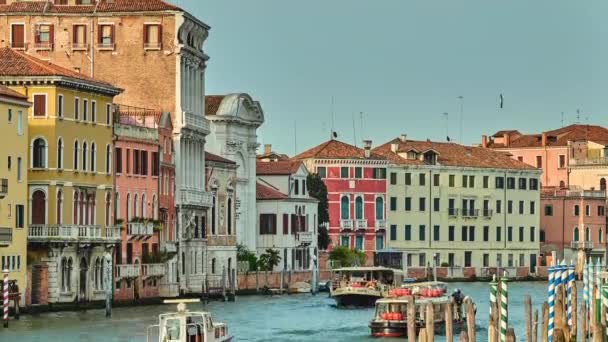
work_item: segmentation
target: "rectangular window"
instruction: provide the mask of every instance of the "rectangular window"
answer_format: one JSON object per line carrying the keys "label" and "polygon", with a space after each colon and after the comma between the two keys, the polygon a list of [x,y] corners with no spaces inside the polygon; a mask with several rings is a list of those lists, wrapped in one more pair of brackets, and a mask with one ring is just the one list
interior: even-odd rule
{"label": "rectangular window", "polygon": [[283,214],[283,220],[282,225],[283,231],[283,235],[289,235],[289,214]]}
{"label": "rectangular window", "polygon": [[500,200],[496,200],[496,207],[495,209],[497,214],[500,214],[502,210],[502,201]]}
{"label": "rectangular window", "polygon": [[590,216],[590,205],[586,205],[585,208],[585,216]]}
{"label": "rectangular window", "polygon": [[50,50],[53,48],[54,34],[54,29],[53,25],[47,24],[36,24],[35,38],[34,36],[35,42],[35,48],[38,49]]}
{"label": "rectangular window", "polygon": [[390,175],[390,184],[392,185],[396,185],[397,183],[397,173],[393,172],[391,172]]}
{"label": "rectangular window", "polygon": [[469,188],[474,188],[475,186],[475,176],[469,176],[469,179],[468,184]]}
{"label": "rectangular window", "polygon": [[527,179],[525,178],[519,178],[518,180],[519,186],[519,190],[526,190],[527,186]]}
{"label": "rectangular window", "polygon": [[449,187],[455,187],[455,175],[449,175]]}
{"label": "rectangular window", "polygon": [[397,233],[397,226],[395,225],[391,225],[390,228],[390,240],[392,241],[396,241]]}
{"label": "rectangular window", "polygon": [[143,30],[144,28],[144,49],[161,49],[162,35],[162,29],[160,24],[145,24]]}
{"label": "rectangular window", "polygon": [[496,177],[495,180],[495,188],[498,189],[504,189],[504,177]]}
{"label": "rectangular window", "polygon": [[508,267],[513,267],[513,254],[509,253],[508,256]]}
{"label": "rectangular window", "polygon": [[419,267],[425,267],[426,265],[426,254],[424,253],[420,253],[419,256]]}
{"label": "rectangular window", "polygon": [[405,241],[410,241],[411,239],[411,225],[405,225],[405,233],[404,235]]}
{"label": "rectangular window", "polygon": [[483,229],[483,240],[484,242],[488,242],[489,240],[489,226],[484,226]]}
{"label": "rectangular window", "polygon": [[508,177],[507,180],[507,189],[515,189],[515,178],[513,177]]}
{"label": "rectangular window", "polygon": [[23,112],[20,110],[18,110],[17,121],[17,134],[19,135],[23,135]]}
{"label": "rectangular window", "polygon": [[524,201],[519,201],[519,214],[522,215],[524,214]]}
{"label": "rectangular window", "polygon": [[419,228],[419,241],[425,241],[425,225],[420,225]]}
{"label": "rectangular window", "polygon": [[535,201],[530,201],[530,214],[533,215],[535,214]]}
{"label": "rectangular window", "polygon": [[525,255],[523,254],[519,254],[519,266],[521,267],[525,266]]}
{"label": "rectangular window", "polygon": [[574,205],[574,216],[579,216],[580,214],[580,209],[579,205]]}
{"label": "rectangular window", "polygon": [[439,241],[440,239],[440,227],[439,225],[435,225],[433,228],[434,232],[433,237],[434,241]]}
{"label": "rectangular window", "polygon": [[116,148],[115,151],[115,163],[116,173],[118,174],[122,173],[122,148]]}
{"label": "rectangular window", "polygon": [[421,186],[425,186],[426,181],[426,177],[424,176],[427,176],[423,173],[419,174],[419,185]]}
{"label": "rectangular window", "polygon": [[597,209],[598,216],[605,216],[605,207],[603,206],[598,206]]}
{"label": "rectangular window", "polygon": [[79,120],[80,116],[80,102],[79,98],[75,98],[74,101],[74,120]]}
{"label": "rectangular window", "polygon": [[386,169],[384,168],[373,168],[373,179],[386,179]]}
{"label": "rectangular window", "polygon": [[92,123],[96,123],[96,101],[92,101],[91,104],[91,121]]}
{"label": "rectangular window", "polygon": [[542,156],[536,156],[536,168],[541,169],[542,167]]}
{"label": "rectangular window", "polygon": [[407,185],[411,185],[411,173],[405,173],[405,184]]}
{"label": "rectangular window", "polygon": [[63,117],[64,99],[63,95],[59,94],[57,98],[57,116],[61,118]]}
{"label": "rectangular window", "polygon": [[133,174],[138,175],[140,172],[140,155],[139,150],[133,150]]}
{"label": "rectangular window", "polygon": [[529,181],[529,189],[532,190],[538,190],[538,179],[532,178],[530,178]]}
{"label": "rectangular window", "polygon": [[433,210],[436,212],[439,212],[440,210],[440,198],[434,198],[433,206]]}
{"label": "rectangular window", "polygon": [[455,237],[455,226],[449,226],[448,231],[448,241],[454,241]]}
{"label": "rectangular window", "polygon": [[483,267],[489,267],[489,254],[485,253],[483,255]]}
{"label": "rectangular window", "polygon": [[496,241],[499,242],[501,241],[501,228],[502,227],[498,226],[496,228]]}
{"label": "rectangular window", "polygon": [[11,24],[11,47],[13,48],[20,49],[24,49],[25,47],[25,28],[24,24]]}
{"label": "rectangular window", "polygon": [[355,171],[354,178],[360,179],[361,177],[362,179],[362,168],[360,167],[355,167],[354,170]]}
{"label": "rectangular window", "polygon": [[519,227],[519,242],[523,242],[524,240],[524,227]]}
{"label": "rectangular window", "polygon": [[8,118],[8,123],[12,123],[12,108],[8,108],[8,114],[7,112],[8,116],[7,114]]}
{"label": "rectangular window", "polygon": [[390,197],[390,210],[392,211],[396,211],[397,205],[397,198],[395,197]]}
{"label": "rectangular window", "polygon": [[405,211],[411,211],[411,197],[406,197],[405,200]]}
{"label": "rectangular window", "polygon": [[17,181],[22,181],[22,159],[23,158],[19,157],[17,159]]}
{"label": "rectangular window", "polygon": [[15,227],[18,228],[24,228],[24,205],[17,204],[15,207],[16,212],[15,215]]}
{"label": "rectangular window", "polygon": [[317,167],[317,173],[319,176],[319,177],[323,179],[326,178],[326,167]]}
{"label": "rectangular window", "polygon": [[343,178],[349,178],[349,168],[347,167],[341,167],[340,170],[340,177]]}
{"label": "rectangular window", "polygon": [[295,195],[299,195],[299,181],[296,179],[294,182],[294,193]]}
{"label": "rectangular window", "polygon": [[535,227],[530,227],[530,242],[535,242]]}
{"label": "rectangular window", "polygon": [[142,154],[141,159],[141,170],[142,170],[141,174],[146,176],[149,174],[148,171],[148,151],[143,151],[142,149],[141,154]]}
{"label": "rectangular window", "polygon": [[544,215],[547,216],[553,216],[553,206],[548,204],[544,206]]}
{"label": "rectangular window", "polygon": [[350,243],[349,241],[349,237],[347,236],[341,236],[341,246],[345,247],[349,247]]}
{"label": "rectangular window", "polygon": [[513,227],[511,226],[509,226],[507,232],[507,240],[508,242],[512,242],[513,238]]}
{"label": "rectangular window", "polygon": [[88,119],[88,101],[87,99],[83,99],[83,121],[87,121]]}
{"label": "rectangular window", "polygon": [[86,25],[73,25],[72,42],[72,49],[74,50],[83,49],[87,49],[87,38]]}
{"label": "rectangular window", "polygon": [[468,176],[466,175],[462,175],[462,186],[463,188],[467,188],[467,186]]}
{"label": "rectangular window", "polygon": [[440,186],[440,175],[438,174],[434,174],[433,177],[433,185],[436,186]]}
{"label": "rectangular window", "polygon": [[462,226],[461,229],[461,241],[467,241],[468,239],[468,226]]}
{"label": "rectangular window", "polygon": [[34,104],[33,112],[33,116],[36,117],[44,117],[47,115],[46,106],[46,94],[36,94],[34,95],[33,96],[33,106]]}
{"label": "rectangular window", "polygon": [[469,241],[475,241],[475,228],[474,226],[470,226],[469,229]]}
{"label": "rectangular window", "polygon": [[565,168],[566,166],[565,155],[559,155],[559,168]]}
{"label": "rectangular window", "polygon": [[98,24],[98,47],[106,49],[114,49],[114,41],[115,43],[114,36],[115,30],[114,25],[106,24]]}
{"label": "rectangular window", "polygon": [[111,123],[112,112],[111,108],[112,108],[111,104],[107,103],[109,104],[106,104],[106,125],[110,125]]}
{"label": "rectangular window", "polygon": [[483,188],[486,189],[489,187],[489,176],[483,176]]}
{"label": "rectangular window", "polygon": [[457,214],[457,209],[455,206],[455,199],[453,198],[449,198],[448,211],[448,215],[452,216],[456,216]]}
{"label": "rectangular window", "polygon": [[260,214],[260,234],[263,235],[275,235],[276,233],[276,214]]}
{"label": "rectangular window", "polygon": [[130,149],[126,149],[126,173],[129,174],[131,173],[131,151]]}
{"label": "rectangular window", "polygon": [[513,210],[513,202],[512,200],[508,200],[507,203],[507,212],[508,214],[512,214]]}
{"label": "rectangular window", "polygon": [[152,176],[159,176],[159,169],[160,163],[159,152],[152,152]]}
{"label": "rectangular window", "polygon": [[419,211],[425,211],[426,198],[422,197],[423,198],[419,198]]}

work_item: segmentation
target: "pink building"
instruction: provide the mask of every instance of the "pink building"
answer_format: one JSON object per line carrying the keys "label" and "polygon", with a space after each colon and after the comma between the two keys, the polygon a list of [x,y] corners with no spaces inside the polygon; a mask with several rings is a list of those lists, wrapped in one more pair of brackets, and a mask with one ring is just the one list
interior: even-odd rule
{"label": "pink building", "polygon": [[516,130],[504,130],[496,133],[490,137],[482,136],[482,147],[485,147],[510,153],[512,157],[543,170],[543,174],[541,178],[541,185],[546,186],[566,188],[574,184],[568,171],[569,166],[576,163],[574,161],[582,158],[587,159],[587,145],[591,142],[608,142],[608,129],[600,126],[575,124],[538,134],[523,134]]}
{"label": "pink building", "polygon": [[[159,243],[159,235],[168,221],[159,221],[159,204],[160,144],[159,133],[160,112],[122,107],[117,107],[116,120],[114,128],[115,136],[115,155],[116,193],[116,218],[121,227],[121,245],[116,249],[115,290],[114,299],[119,300],[127,300],[160,296],[160,279],[165,275],[165,266],[161,261]],[[170,127],[164,127],[163,133],[165,138]],[[164,117],[162,121],[166,124],[171,120]],[[171,157],[163,155],[163,162]],[[172,230],[172,223],[167,227]]]}
{"label": "pink building", "polygon": [[332,246],[342,245],[364,251],[367,256],[367,263],[372,265],[375,251],[384,249],[386,244],[386,176],[387,160],[371,151],[371,141],[364,141],[364,148],[360,148],[335,140],[329,140],[292,158],[303,161],[309,172],[319,174],[324,180],[328,190],[329,234],[332,241]]}
{"label": "pink building", "polygon": [[554,188],[544,188],[541,194],[541,231],[540,235],[541,245],[541,252],[546,257],[555,251],[558,259],[576,260],[578,250],[583,250],[592,257],[604,260],[607,246],[606,241],[606,217],[605,213],[606,195],[604,191],[559,190]]}

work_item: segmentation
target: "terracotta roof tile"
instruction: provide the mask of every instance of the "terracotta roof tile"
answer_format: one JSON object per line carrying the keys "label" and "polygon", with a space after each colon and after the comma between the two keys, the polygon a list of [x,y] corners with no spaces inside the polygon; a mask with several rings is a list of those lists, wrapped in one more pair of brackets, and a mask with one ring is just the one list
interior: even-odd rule
{"label": "terracotta roof tile", "polygon": [[[567,146],[568,141],[578,141],[583,140],[601,143],[608,144],[608,129],[604,127],[595,125],[586,125],[575,124],[550,131],[544,132],[547,137],[547,146]],[[507,135],[510,132],[516,132],[519,134],[510,137],[510,143],[508,148],[542,147],[542,134],[527,134],[523,135],[516,131],[504,131]],[[492,148],[505,148],[504,143],[496,143],[493,141],[488,141],[487,147]],[[503,134],[497,135],[503,131],[500,131],[492,136],[501,138]]]}
{"label": "terracotta roof tile", "polygon": [[222,163],[231,164],[236,164],[236,162],[230,160],[215,154],[205,151],[205,161],[210,161]]}
{"label": "terracotta roof tile", "polygon": [[[312,158],[321,159],[366,159],[364,149],[336,140],[332,139],[305,151],[293,157],[292,160],[300,160]],[[376,159],[383,160],[385,159],[382,155],[375,153],[374,153],[373,149],[369,159]]]}
{"label": "terracotta roof tile", "polygon": [[108,87],[113,87],[111,84],[97,80],[82,74],[76,72],[36,58],[19,51],[14,50],[8,47],[0,48],[0,77],[5,76],[62,76],[89,82]]}
{"label": "terracotta roof tile", "polygon": [[256,166],[256,175],[290,175],[296,173],[302,164],[302,161],[293,161],[288,160],[284,161],[268,161],[270,162],[257,161]]}
{"label": "terracotta roof tile", "polygon": [[207,95],[209,96],[205,96],[205,115],[216,115],[220,105],[225,96],[223,95]]}
{"label": "terracotta roof tile", "polygon": [[[395,164],[425,165],[425,162],[419,159],[411,160],[403,158],[396,153],[404,152],[414,149],[423,153],[428,150],[432,150],[438,153],[437,160],[437,164],[448,166],[486,168],[513,169],[527,169],[536,170],[532,166],[511,158],[507,153],[479,147],[466,146],[453,143],[408,140],[404,142],[397,138],[388,142],[373,149],[373,152],[380,154]],[[397,152],[392,152],[391,147],[392,144],[398,144]]]}
{"label": "terracotta roof tile", "polygon": [[24,95],[5,86],[0,85],[0,96],[9,97],[14,98],[20,100],[26,100],[27,102],[27,96]]}
{"label": "terracotta roof tile", "polygon": [[136,12],[165,11],[180,10],[180,8],[160,0],[116,0],[110,1],[104,0],[99,3],[96,10],[96,5],[56,5],[51,2],[47,3],[44,1],[23,1],[13,2],[8,5],[0,5],[0,13],[83,13],[104,12]]}
{"label": "terracotta roof tile", "polygon": [[288,197],[287,195],[282,193],[276,189],[269,186],[264,185],[259,183],[256,183],[256,199],[259,200],[278,200],[287,199]]}

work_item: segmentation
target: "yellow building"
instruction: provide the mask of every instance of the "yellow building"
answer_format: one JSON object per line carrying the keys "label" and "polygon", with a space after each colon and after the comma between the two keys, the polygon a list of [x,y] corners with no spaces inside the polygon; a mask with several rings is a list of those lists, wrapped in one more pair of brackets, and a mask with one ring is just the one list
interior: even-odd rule
{"label": "yellow building", "polygon": [[26,253],[27,241],[26,237],[28,220],[26,215],[28,202],[27,195],[27,173],[25,167],[28,154],[28,140],[27,113],[30,105],[27,101],[27,97],[8,88],[0,86],[0,134],[4,143],[0,144],[0,157],[2,161],[0,171],[0,250],[1,270],[9,269],[9,280],[16,280],[21,294],[25,289],[27,260]]}
{"label": "yellow building", "polygon": [[119,230],[113,225],[112,192],[112,98],[121,91],[113,86],[10,49],[0,49],[0,83],[26,96],[33,105],[27,114],[29,154],[24,163],[27,167],[29,208],[27,220],[28,258],[32,264],[28,265],[31,278],[28,282],[31,292],[31,305],[105,299],[102,282],[103,265],[101,261],[104,254],[111,251],[120,238]]}

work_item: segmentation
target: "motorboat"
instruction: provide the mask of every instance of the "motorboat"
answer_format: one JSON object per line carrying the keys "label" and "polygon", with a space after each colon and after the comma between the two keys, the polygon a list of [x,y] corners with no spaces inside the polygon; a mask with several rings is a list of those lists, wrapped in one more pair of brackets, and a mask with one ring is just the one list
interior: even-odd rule
{"label": "motorboat", "polygon": [[330,288],[330,297],[334,298],[338,307],[373,307],[376,301],[388,295],[390,290],[401,286],[403,277],[403,271],[384,267],[348,267],[333,270],[333,277]]}
{"label": "motorboat", "polygon": [[311,293],[312,290],[311,285],[305,282],[295,282],[288,287],[288,293],[291,294],[307,293]]}
{"label": "motorboat", "polygon": [[[197,311],[188,311],[185,304],[199,302],[199,299],[177,299],[175,300],[165,300],[164,304],[177,304],[177,311],[175,312],[160,314],[158,317],[158,324],[149,326],[147,332],[147,342],[153,342],[152,336],[158,336],[158,342],[230,342],[234,338],[228,334],[228,326],[224,323],[213,322],[209,312]],[[156,329],[156,334],[153,333]]]}

